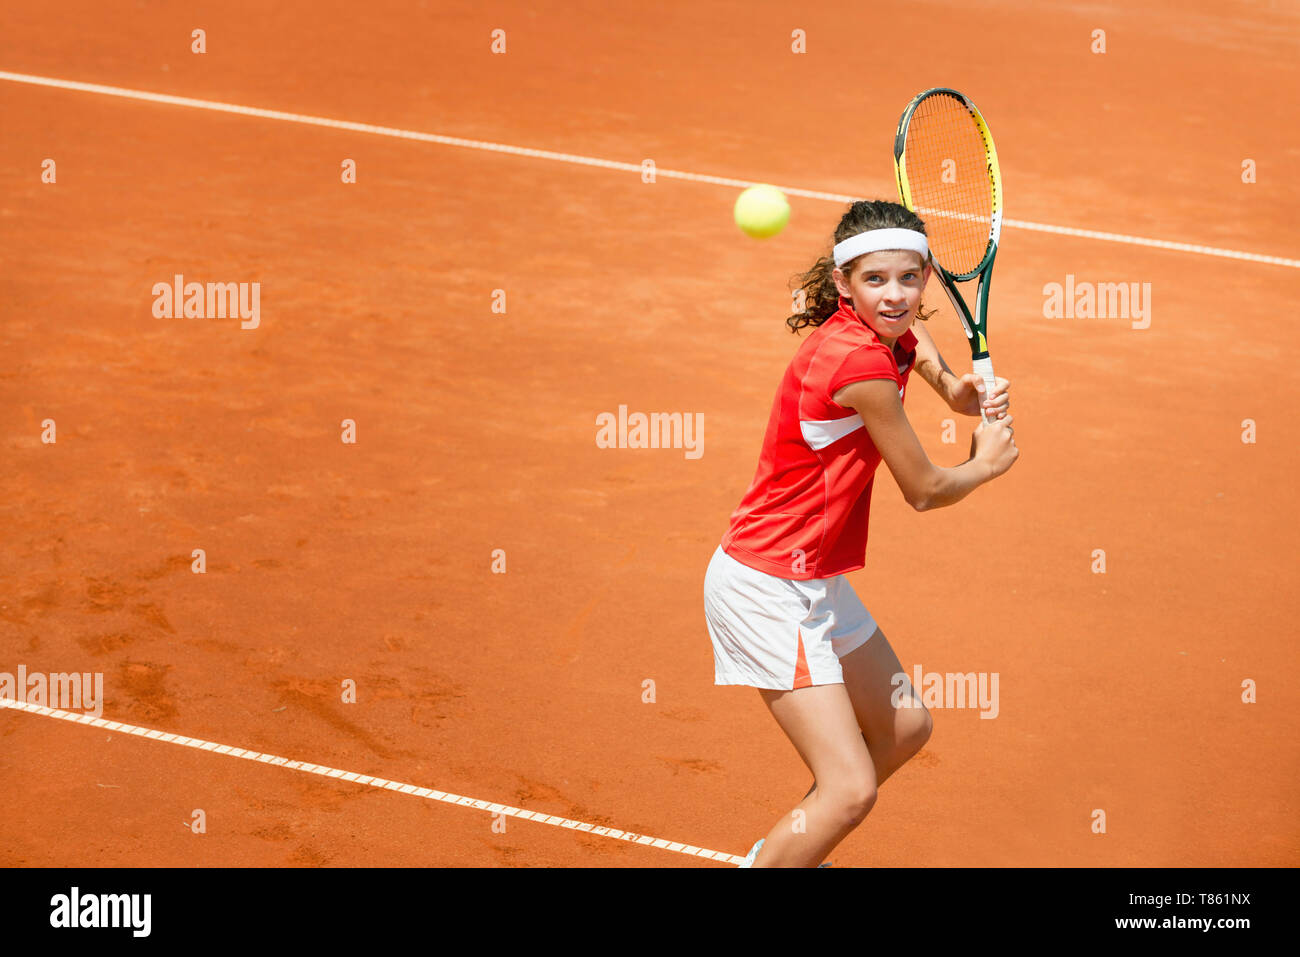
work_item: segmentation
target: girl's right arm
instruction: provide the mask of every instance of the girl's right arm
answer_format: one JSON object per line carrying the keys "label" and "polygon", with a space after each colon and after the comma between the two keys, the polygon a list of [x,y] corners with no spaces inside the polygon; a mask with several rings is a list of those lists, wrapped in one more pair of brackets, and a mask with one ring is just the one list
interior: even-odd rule
{"label": "girl's right arm", "polygon": [[909,504],[919,512],[956,503],[980,485],[1007,471],[1018,457],[1011,430],[1012,415],[980,426],[973,435],[971,459],[955,468],[937,467],[929,460],[905,414],[893,379],[873,379],[851,383],[836,391],[832,398],[837,404],[857,411]]}

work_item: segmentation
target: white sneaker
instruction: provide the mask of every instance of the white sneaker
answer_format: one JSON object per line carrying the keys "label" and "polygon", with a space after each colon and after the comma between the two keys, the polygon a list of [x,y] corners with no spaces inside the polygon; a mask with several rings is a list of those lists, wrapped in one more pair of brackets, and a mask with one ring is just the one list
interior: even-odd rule
{"label": "white sneaker", "polygon": [[[742,863],[737,866],[743,868],[751,868],[754,861],[760,848],[764,843],[765,839],[760,839],[751,849]],[[820,868],[831,867],[833,862],[827,861],[817,866]]]}

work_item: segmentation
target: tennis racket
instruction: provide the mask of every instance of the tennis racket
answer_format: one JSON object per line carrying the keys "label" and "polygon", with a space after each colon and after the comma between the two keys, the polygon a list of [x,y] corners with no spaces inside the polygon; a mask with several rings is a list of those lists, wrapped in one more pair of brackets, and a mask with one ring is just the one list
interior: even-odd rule
{"label": "tennis racket", "polygon": [[[987,341],[987,304],[992,270],[1000,236],[1003,202],[999,163],[991,134],[979,110],[967,96],[949,88],[933,88],[914,97],[901,116],[895,137],[894,156],[900,202],[925,220],[931,258],[944,288],[963,326],[971,347],[974,371],[984,380],[987,398],[996,383]],[[979,278],[975,313],[973,317],[956,284]],[[981,405],[981,419],[990,422]]]}

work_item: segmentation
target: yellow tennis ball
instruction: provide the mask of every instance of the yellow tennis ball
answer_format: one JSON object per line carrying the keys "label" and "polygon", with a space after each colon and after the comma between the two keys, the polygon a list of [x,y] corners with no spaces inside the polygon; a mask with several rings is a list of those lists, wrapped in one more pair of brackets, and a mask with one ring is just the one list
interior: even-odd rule
{"label": "yellow tennis ball", "polygon": [[776,235],[788,224],[791,209],[783,193],[772,185],[757,185],[745,189],[737,198],[734,208],[734,219],[742,231],[752,238],[768,238]]}

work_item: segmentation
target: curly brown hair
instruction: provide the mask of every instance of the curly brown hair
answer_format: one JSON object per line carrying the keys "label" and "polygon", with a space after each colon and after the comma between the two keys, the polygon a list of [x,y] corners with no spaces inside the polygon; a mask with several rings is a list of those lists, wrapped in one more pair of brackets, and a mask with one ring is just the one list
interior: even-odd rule
{"label": "curly brown hair", "polygon": [[[835,265],[833,255],[823,255],[810,269],[791,278],[790,285],[792,293],[797,289],[803,295],[803,311],[796,312],[785,320],[792,333],[798,334],[802,328],[819,326],[838,310],[840,296],[832,275]],[[887,228],[904,228],[926,234],[925,224],[916,214],[899,204],[886,201],[864,201],[853,202],[841,219],[834,233],[832,246],[864,231]],[[850,277],[861,256],[846,263],[841,271]],[[918,308],[918,320],[927,320],[934,312]]]}

